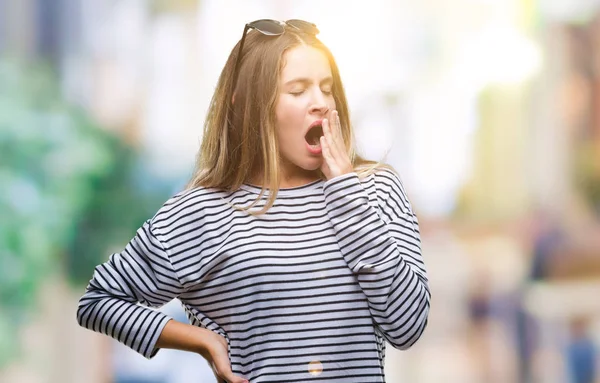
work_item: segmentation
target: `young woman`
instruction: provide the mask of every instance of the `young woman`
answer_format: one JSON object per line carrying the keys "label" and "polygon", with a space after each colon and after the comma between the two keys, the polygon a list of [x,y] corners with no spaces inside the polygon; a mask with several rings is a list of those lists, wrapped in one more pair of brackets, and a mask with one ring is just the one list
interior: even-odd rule
{"label": "young woman", "polygon": [[[209,110],[196,170],[188,189],[169,199],[152,219],[147,220],[123,251],[112,255],[106,263],[98,266],[80,302],[77,317],[81,326],[111,336],[150,359],[163,347],[199,353],[210,362],[218,378],[230,383],[253,382],[384,382],[384,341],[403,350],[417,342],[427,324],[430,299],[427,276],[420,250],[420,238],[417,220],[398,176],[390,168],[355,155],[347,103],[338,69],[330,52],[316,37],[318,30],[314,24],[298,20],[287,21],[259,20],[246,25],[240,42],[234,47],[221,74]],[[191,324],[180,323],[147,306],[158,307],[175,298],[181,300]]]}

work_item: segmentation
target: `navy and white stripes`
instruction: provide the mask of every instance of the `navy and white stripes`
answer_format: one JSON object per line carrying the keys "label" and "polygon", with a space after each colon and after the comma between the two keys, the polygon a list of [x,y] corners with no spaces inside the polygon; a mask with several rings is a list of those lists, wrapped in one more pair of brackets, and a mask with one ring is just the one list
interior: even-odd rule
{"label": "navy and white stripes", "polygon": [[144,224],[123,251],[112,255],[109,261],[97,267],[85,294],[81,299],[77,317],[82,326],[109,335],[147,357],[152,357],[157,351],[154,346],[169,317],[145,306],[158,307],[174,298],[180,299],[192,324],[205,327],[224,336],[229,344],[233,372],[256,382],[383,382],[384,338],[396,348],[407,349],[420,337],[427,323],[430,297],[425,268],[421,254],[418,223],[397,174],[387,170],[379,170],[362,180],[354,173],[298,187],[280,190],[274,206],[264,215],[256,217],[232,208],[231,204],[248,204],[258,196],[260,189],[246,184],[233,194],[203,187],[183,192],[168,200],[155,216]]}

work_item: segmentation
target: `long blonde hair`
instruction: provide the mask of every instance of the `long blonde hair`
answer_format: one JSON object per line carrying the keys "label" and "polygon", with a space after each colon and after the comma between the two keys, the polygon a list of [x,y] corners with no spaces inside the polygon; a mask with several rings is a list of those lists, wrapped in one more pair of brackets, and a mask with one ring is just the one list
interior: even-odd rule
{"label": "long blonde hair", "polygon": [[[233,48],[221,73],[205,120],[203,138],[192,177],[187,188],[208,187],[232,191],[239,189],[241,185],[248,182],[257,174],[262,175],[262,192],[250,206],[235,207],[255,215],[263,214],[274,204],[280,184],[280,158],[275,126],[275,109],[278,97],[278,84],[282,67],[282,58],[285,52],[299,45],[311,46],[323,52],[329,61],[333,79],[332,91],[342,127],[342,135],[346,148],[355,170],[362,176],[369,174],[380,166],[389,167],[378,162],[363,159],[355,151],[347,101],[337,65],[330,51],[316,36],[302,33],[286,27],[285,33],[276,37],[264,35],[254,30],[248,32],[243,49],[237,82],[232,96],[230,89],[234,80],[233,74],[240,42]],[[250,211],[262,198],[267,189],[271,191],[267,202],[259,212]]]}

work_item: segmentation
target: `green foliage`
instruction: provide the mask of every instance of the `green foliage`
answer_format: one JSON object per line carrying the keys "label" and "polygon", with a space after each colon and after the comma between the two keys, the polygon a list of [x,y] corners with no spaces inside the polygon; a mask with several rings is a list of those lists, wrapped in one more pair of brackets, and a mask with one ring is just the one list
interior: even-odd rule
{"label": "green foliage", "polygon": [[94,266],[108,259],[108,249],[124,245],[143,221],[159,207],[168,193],[156,185],[144,189],[139,186],[148,180],[135,151],[95,124],[82,111],[63,100],[54,75],[50,69],[41,65],[24,65],[20,61],[0,61],[0,201],[0,367],[16,354],[18,347],[16,328],[25,321],[34,308],[36,296],[45,277],[58,272],[66,274],[73,285],[83,288],[92,275]]}

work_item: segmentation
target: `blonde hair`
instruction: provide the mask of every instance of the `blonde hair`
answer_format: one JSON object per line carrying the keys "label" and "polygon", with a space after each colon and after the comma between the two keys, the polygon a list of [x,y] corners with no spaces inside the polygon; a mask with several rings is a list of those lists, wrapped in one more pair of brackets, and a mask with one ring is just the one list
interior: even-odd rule
{"label": "blonde hair", "polygon": [[[262,175],[262,192],[251,205],[243,207],[233,206],[254,215],[264,214],[273,205],[278,193],[280,181],[280,164],[279,149],[275,127],[275,109],[278,97],[278,83],[283,64],[282,59],[285,52],[299,45],[311,46],[320,50],[328,59],[333,79],[332,91],[342,128],[342,136],[349,156],[356,172],[362,177],[372,173],[376,168],[390,166],[361,158],[354,149],[354,137],[350,122],[347,100],[337,65],[329,49],[315,36],[298,32],[287,27],[285,33],[276,37],[264,35],[254,30],[249,31],[244,45],[236,86],[232,96],[233,74],[240,42],[233,48],[221,73],[207,113],[201,146],[197,156],[195,170],[187,188],[206,187],[234,191],[257,175]],[[258,212],[250,211],[262,198],[267,189],[271,191],[264,207]]]}

